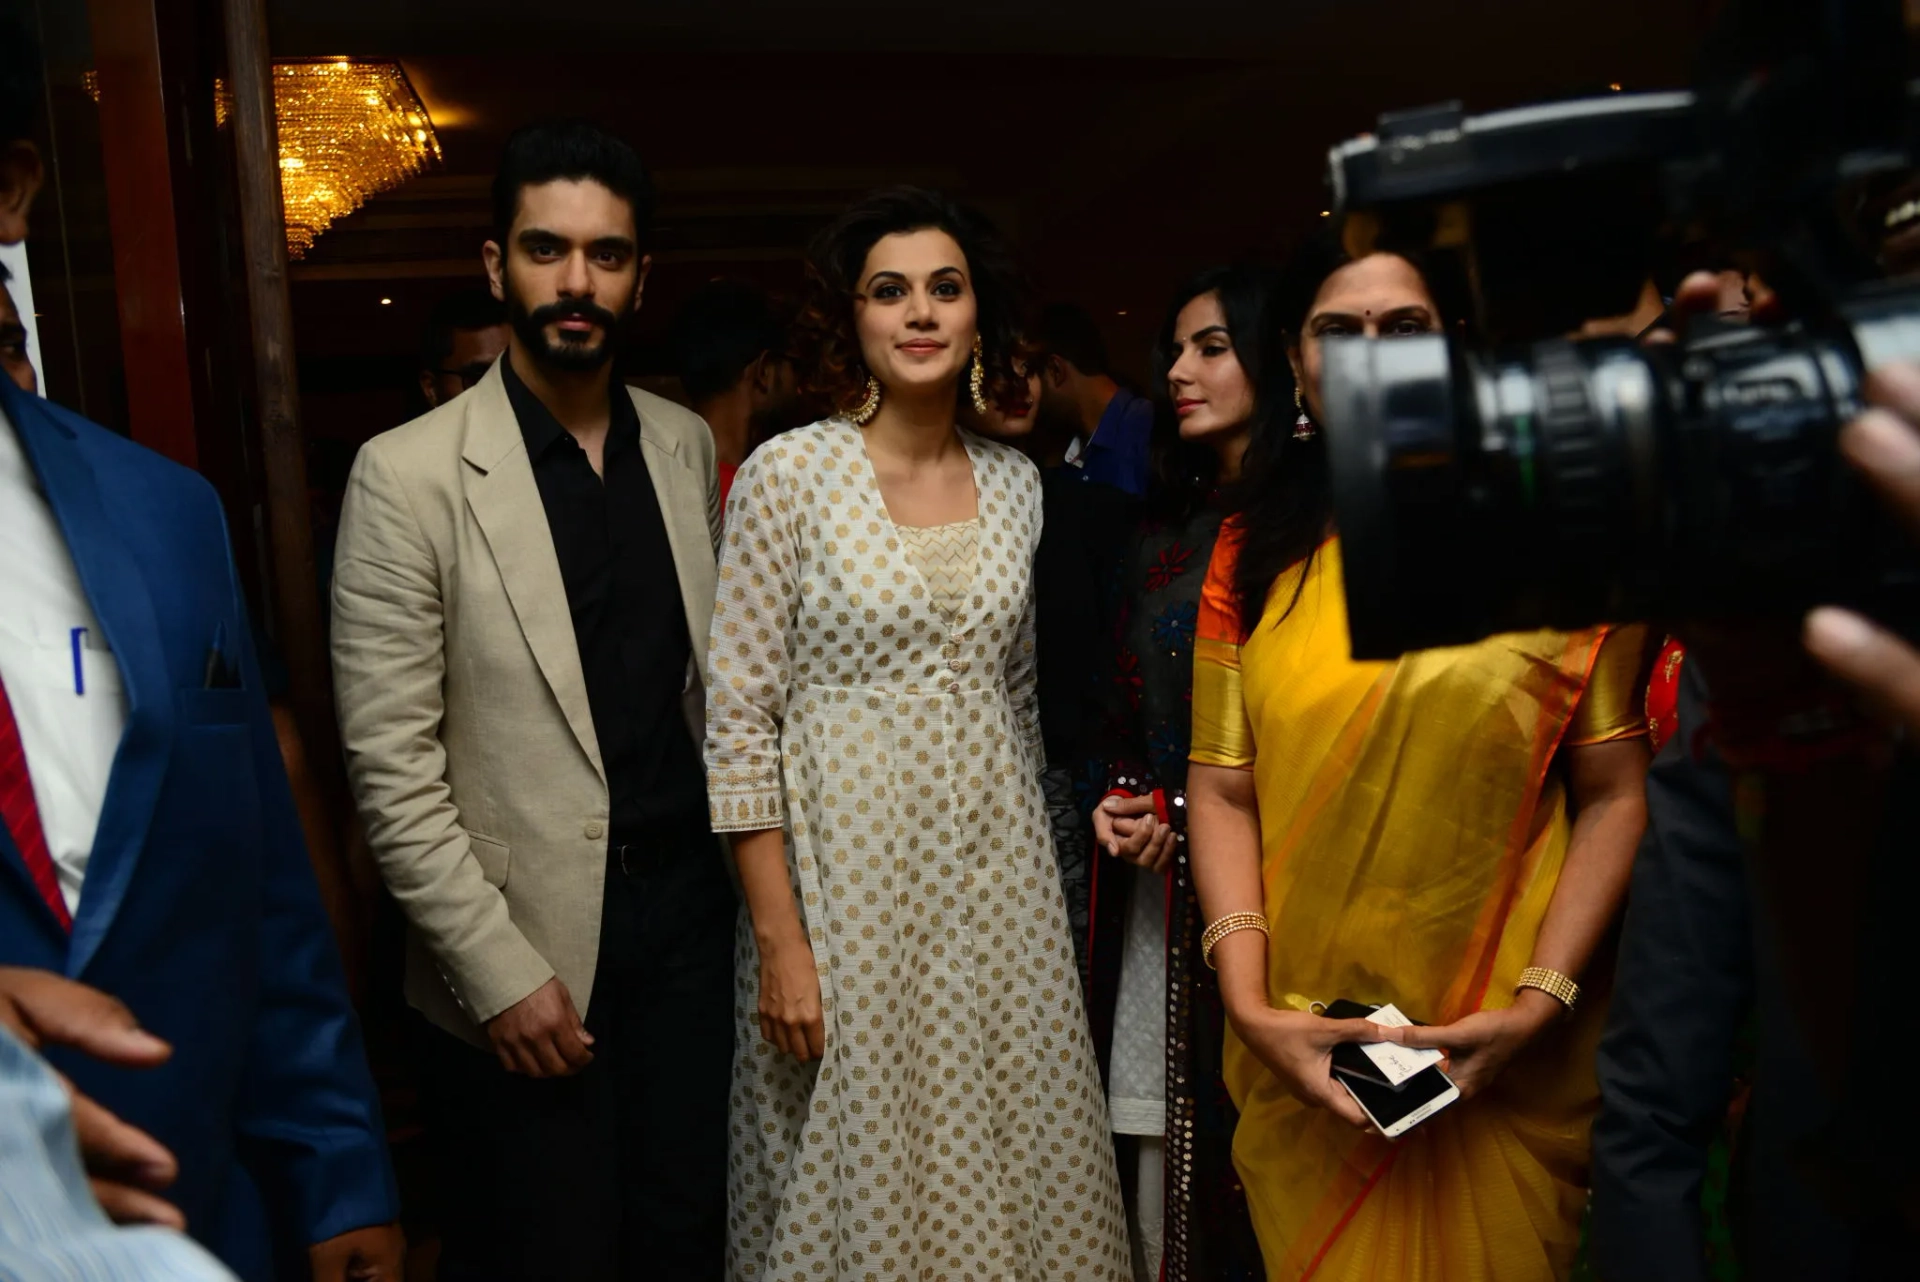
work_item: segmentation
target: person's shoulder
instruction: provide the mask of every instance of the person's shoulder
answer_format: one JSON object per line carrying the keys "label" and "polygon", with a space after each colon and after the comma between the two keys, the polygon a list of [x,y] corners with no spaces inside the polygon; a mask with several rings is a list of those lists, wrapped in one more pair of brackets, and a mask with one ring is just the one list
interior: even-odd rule
{"label": "person's shoulder", "polygon": [[413,477],[437,465],[446,466],[456,461],[461,453],[474,403],[470,391],[399,425],[378,433],[359,447],[356,469],[360,460],[377,460],[403,478]]}
{"label": "person's shoulder", "polygon": [[822,459],[832,462],[846,460],[850,444],[857,449],[858,442],[851,425],[843,419],[834,417],[784,431],[770,438],[757,447],[742,466],[743,474],[749,469],[765,474],[788,473],[819,466]]}
{"label": "person's shoulder", "polygon": [[997,466],[1009,469],[1011,474],[1018,479],[1038,485],[1041,478],[1039,469],[1029,456],[1014,446],[963,429],[963,436],[973,454]]}
{"label": "person's shoulder", "polygon": [[629,385],[626,389],[645,428],[659,433],[663,436],[693,446],[696,452],[710,459],[714,452],[711,430],[706,422],[698,413],[663,396]]}
{"label": "person's shoulder", "polygon": [[180,498],[219,507],[219,497],[210,482],[198,472],[55,403],[35,398],[20,417],[38,413],[51,427],[71,437],[98,475],[132,483],[145,491],[170,492]]}

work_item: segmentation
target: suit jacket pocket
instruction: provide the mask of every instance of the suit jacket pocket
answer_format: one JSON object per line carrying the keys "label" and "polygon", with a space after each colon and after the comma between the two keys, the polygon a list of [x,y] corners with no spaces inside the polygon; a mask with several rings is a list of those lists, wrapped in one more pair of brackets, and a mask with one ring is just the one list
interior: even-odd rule
{"label": "suit jacket pocket", "polygon": [[469,830],[470,846],[487,882],[497,888],[504,888],[508,880],[509,868],[509,847],[498,840]]}

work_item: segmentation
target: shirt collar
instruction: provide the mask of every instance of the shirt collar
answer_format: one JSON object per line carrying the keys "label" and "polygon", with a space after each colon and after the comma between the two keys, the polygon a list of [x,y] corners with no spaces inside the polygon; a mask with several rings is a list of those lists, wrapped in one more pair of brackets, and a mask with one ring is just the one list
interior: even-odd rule
{"label": "shirt collar", "polygon": [[[510,354],[501,358],[502,380],[531,459],[538,459],[562,440],[571,440],[571,436],[533,392],[519,379]],[[639,434],[639,422],[632,398],[610,368],[609,373],[609,446],[636,440]]]}

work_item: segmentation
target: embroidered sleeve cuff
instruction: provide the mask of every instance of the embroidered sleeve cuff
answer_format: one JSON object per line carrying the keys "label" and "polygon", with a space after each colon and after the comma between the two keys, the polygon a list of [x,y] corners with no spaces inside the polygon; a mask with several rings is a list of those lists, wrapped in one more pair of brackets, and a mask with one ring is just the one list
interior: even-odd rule
{"label": "embroidered sleeve cuff", "polygon": [[711,825],[715,833],[756,831],[785,826],[785,812],[783,792],[777,780],[771,783],[751,784],[731,784],[710,780],[709,791]]}

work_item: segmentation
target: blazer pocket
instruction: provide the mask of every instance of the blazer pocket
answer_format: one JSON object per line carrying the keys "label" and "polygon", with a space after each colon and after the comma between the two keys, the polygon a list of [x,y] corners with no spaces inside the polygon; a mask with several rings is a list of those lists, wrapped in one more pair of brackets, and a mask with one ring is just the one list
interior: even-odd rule
{"label": "blazer pocket", "polygon": [[468,830],[471,849],[481,868],[485,881],[497,888],[504,888],[508,879],[510,859],[509,848],[504,842]]}

